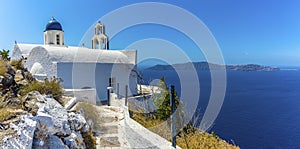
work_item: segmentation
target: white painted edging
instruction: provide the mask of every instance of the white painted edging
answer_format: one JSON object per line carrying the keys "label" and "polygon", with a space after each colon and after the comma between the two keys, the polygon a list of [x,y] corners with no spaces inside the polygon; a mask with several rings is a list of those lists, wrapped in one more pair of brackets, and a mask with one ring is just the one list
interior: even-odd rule
{"label": "white painted edging", "polygon": [[[153,144],[153,145],[162,149],[166,149],[171,148],[169,149],[174,149],[172,145],[172,143],[165,139],[160,136],[159,135],[152,132],[144,127],[143,126],[132,119],[130,118],[129,114],[128,107],[127,107],[123,104],[124,102],[123,98],[122,100],[118,100],[121,102],[121,108],[123,108],[125,117],[123,123],[119,123],[122,125],[125,127],[126,127],[125,124],[131,128],[135,130],[134,131],[142,136],[143,136],[144,139],[146,139]],[[181,149],[178,145],[176,148]],[[126,147],[132,147],[130,146],[123,146]],[[132,146],[133,148],[136,146]],[[122,142],[121,144],[123,144]]]}

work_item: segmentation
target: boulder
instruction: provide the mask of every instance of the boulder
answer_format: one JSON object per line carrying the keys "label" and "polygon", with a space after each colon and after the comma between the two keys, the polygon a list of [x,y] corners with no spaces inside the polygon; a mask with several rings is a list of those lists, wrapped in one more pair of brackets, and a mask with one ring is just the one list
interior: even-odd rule
{"label": "boulder", "polygon": [[67,110],[70,110],[73,106],[74,108],[74,105],[78,102],[76,97],[74,97],[70,99],[64,106]]}
{"label": "boulder", "polygon": [[4,87],[4,88],[8,88],[14,84],[14,76],[8,73],[6,73],[2,82],[2,83]]}
{"label": "boulder", "polygon": [[[45,141],[44,145],[40,149],[43,149],[46,147],[48,148],[59,149],[68,149],[70,148],[66,145],[64,143],[58,136],[53,135],[49,135]],[[39,147],[35,147],[38,149],[40,148]]]}
{"label": "boulder", "polygon": [[32,144],[34,136],[34,133],[37,127],[37,122],[31,119],[33,117],[29,115],[23,115],[25,116],[21,116],[19,123],[16,125],[12,123],[11,122],[10,127],[14,129],[18,135],[14,136],[16,137],[9,138],[9,137],[4,139],[4,143],[5,143],[3,148],[32,148]]}
{"label": "boulder", "polygon": [[11,75],[12,77],[13,75],[13,79],[16,74],[16,71],[13,69],[11,65],[8,65],[7,73]]}
{"label": "boulder", "polygon": [[82,110],[76,113],[72,112],[68,114],[67,110],[54,99],[52,98],[46,98],[46,96],[42,96],[39,92],[30,92],[24,99],[26,109],[36,109],[37,112],[33,115],[29,113],[21,117],[18,124],[10,123],[10,129],[15,130],[17,135],[7,136],[6,140],[5,138],[4,148],[57,148],[86,148],[82,134],[89,131],[90,127],[84,117],[84,114]]}
{"label": "boulder", "polygon": [[58,103],[55,99],[51,98],[46,98],[36,91],[34,91],[29,93],[24,97],[23,102],[24,100],[23,106],[26,111],[33,112],[35,116],[33,119],[38,122],[41,126],[45,126],[48,130],[49,134],[55,135],[53,134],[55,134],[63,136],[67,136],[71,134],[70,126],[68,120],[68,115],[67,110]]}
{"label": "boulder", "polygon": [[65,144],[69,146],[70,148],[75,149],[82,149],[86,148],[85,144],[83,140],[83,138],[80,132],[77,132],[73,131],[70,136],[69,136],[65,138],[64,139]]}
{"label": "boulder", "polygon": [[59,136],[67,136],[71,134],[70,124],[69,123],[68,118],[68,114],[66,110],[56,100],[52,98],[45,98],[45,103],[41,103],[37,104],[39,108],[36,118],[38,121],[43,123],[42,121],[46,119],[49,121],[45,121],[45,124],[43,125],[47,125],[49,128],[49,133],[51,134],[55,134]]}
{"label": "boulder", "polygon": [[4,82],[5,77],[1,75],[0,76],[0,84],[3,84]]}
{"label": "boulder", "polygon": [[23,108],[25,111],[32,112],[35,114],[37,113],[35,112],[37,112],[39,108],[37,104],[37,96],[41,94],[40,93],[36,91],[35,91],[28,93],[23,99],[24,103],[23,101]]}
{"label": "boulder", "polygon": [[69,113],[69,118],[70,126],[72,130],[85,132],[89,129],[86,128],[87,123],[83,115],[83,111],[81,109],[79,112],[75,113],[73,112]]}
{"label": "boulder", "polygon": [[3,90],[7,89],[16,84],[14,79],[15,75],[16,74],[14,70],[11,66],[6,64],[7,69],[4,75],[2,76],[1,74],[0,79],[0,85]]}

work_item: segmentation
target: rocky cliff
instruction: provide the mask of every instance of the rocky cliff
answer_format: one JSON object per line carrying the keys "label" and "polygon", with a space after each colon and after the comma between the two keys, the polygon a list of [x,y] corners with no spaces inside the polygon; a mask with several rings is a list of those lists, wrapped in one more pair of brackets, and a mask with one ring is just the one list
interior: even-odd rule
{"label": "rocky cliff", "polygon": [[5,61],[1,60],[0,69],[2,73],[0,75],[0,144],[1,148],[76,148],[88,148],[94,145],[89,144],[86,136],[92,133],[91,126],[84,117],[84,114],[82,110],[75,112],[68,112],[62,105],[49,95],[41,95],[39,92],[35,91],[29,93],[24,96],[20,96],[17,91],[28,83],[28,76],[26,76],[22,70],[17,70]]}

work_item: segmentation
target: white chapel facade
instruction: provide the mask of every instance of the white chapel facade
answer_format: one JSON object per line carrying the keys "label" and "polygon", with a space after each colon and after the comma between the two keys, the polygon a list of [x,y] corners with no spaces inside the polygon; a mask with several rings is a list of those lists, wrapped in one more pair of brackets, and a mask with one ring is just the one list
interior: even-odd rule
{"label": "white chapel facade", "polygon": [[107,99],[107,86],[113,86],[114,92],[118,93],[120,97],[125,96],[125,88],[128,87],[128,97],[137,93],[137,74],[135,73],[137,57],[137,50],[109,50],[109,39],[105,32],[105,26],[100,22],[96,23],[94,30],[94,34],[91,38],[92,47],[90,48],[79,46],[66,46],[64,40],[64,31],[61,24],[53,17],[52,17],[46,26],[43,34],[44,36],[44,44],[24,44],[16,43],[13,48],[12,53],[12,60],[18,60],[22,58],[26,58],[25,67],[38,79],[55,77],[63,79],[63,87],[66,89],[85,89],[87,88],[96,90],[96,97],[98,101]]}

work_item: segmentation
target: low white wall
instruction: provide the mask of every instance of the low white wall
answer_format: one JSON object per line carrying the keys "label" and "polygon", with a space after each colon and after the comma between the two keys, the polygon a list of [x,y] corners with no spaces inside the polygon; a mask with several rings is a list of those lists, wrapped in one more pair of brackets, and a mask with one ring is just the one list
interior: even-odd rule
{"label": "low white wall", "polygon": [[96,105],[96,89],[92,88],[93,89],[65,89],[64,91],[64,95],[67,96],[72,97],[76,97],[77,101],[80,102],[86,102]]}

